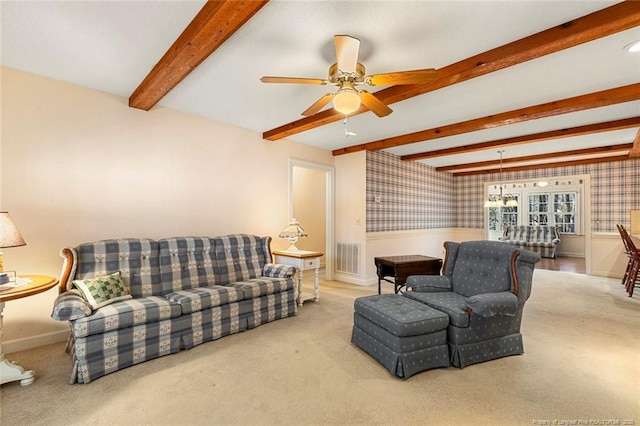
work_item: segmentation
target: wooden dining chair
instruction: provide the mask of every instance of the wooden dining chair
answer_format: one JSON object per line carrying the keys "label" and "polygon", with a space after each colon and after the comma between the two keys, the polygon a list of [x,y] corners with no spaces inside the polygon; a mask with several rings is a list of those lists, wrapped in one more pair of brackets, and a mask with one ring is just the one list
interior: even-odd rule
{"label": "wooden dining chair", "polygon": [[616,224],[622,239],[625,249],[625,253],[629,259],[623,278],[623,283],[628,294],[632,297],[634,290],[640,276],[640,252],[636,247],[633,241],[626,230],[622,225]]}

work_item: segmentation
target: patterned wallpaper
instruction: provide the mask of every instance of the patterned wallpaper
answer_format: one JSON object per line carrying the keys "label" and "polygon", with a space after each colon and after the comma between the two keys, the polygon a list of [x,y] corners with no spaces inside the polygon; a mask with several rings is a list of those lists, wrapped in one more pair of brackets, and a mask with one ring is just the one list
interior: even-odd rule
{"label": "patterned wallpaper", "polygon": [[[367,232],[440,228],[483,228],[484,181],[496,181],[496,174],[453,177],[450,173],[436,172],[434,168],[415,162],[402,162],[399,157],[389,153],[378,151],[367,153]],[[616,223],[629,227],[629,210],[640,209],[640,159],[626,161],[592,164],[503,173],[503,180],[545,179],[550,180],[555,177],[587,174],[591,176],[591,212],[593,232],[617,232]],[[380,197],[380,203],[375,202],[375,196]]]}
{"label": "patterned wallpaper", "polygon": [[448,173],[436,172],[434,168],[415,162],[402,162],[398,156],[381,151],[367,152],[366,191],[366,232],[373,232],[456,227],[453,205],[454,177]]}

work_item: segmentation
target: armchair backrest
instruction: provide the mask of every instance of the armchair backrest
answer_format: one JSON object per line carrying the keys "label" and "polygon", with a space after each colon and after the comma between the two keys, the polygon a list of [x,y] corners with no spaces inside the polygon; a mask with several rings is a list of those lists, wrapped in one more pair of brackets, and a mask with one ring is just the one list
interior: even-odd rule
{"label": "armchair backrest", "polygon": [[445,246],[447,254],[443,273],[451,279],[452,291],[467,297],[479,294],[510,291],[517,295],[522,302],[529,298],[534,265],[541,257],[536,253],[521,249],[513,245],[497,241],[469,241],[460,243],[446,242]]}

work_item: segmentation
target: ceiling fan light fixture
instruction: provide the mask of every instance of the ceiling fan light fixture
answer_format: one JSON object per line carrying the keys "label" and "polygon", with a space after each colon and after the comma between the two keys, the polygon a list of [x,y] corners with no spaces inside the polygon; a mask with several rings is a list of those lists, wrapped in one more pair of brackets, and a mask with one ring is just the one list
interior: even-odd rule
{"label": "ceiling fan light fixture", "polygon": [[624,46],[623,50],[624,50],[631,53],[636,53],[640,52],[640,40],[637,40]]}
{"label": "ceiling fan light fixture", "polygon": [[361,103],[361,99],[359,94],[357,90],[351,87],[344,87],[339,89],[333,98],[333,106],[335,110],[344,115],[348,115],[356,111],[360,108]]}

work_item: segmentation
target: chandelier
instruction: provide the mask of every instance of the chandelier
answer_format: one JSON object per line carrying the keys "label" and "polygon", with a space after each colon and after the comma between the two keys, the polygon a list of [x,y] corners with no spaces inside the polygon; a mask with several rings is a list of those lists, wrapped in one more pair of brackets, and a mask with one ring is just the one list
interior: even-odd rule
{"label": "chandelier", "polygon": [[490,194],[484,204],[484,208],[499,207],[517,207],[518,205],[517,200],[510,195],[504,196],[503,193],[502,175],[503,169],[502,162],[503,164],[503,156],[504,150],[499,150],[498,152],[500,156],[500,189],[499,195],[492,195]]}

